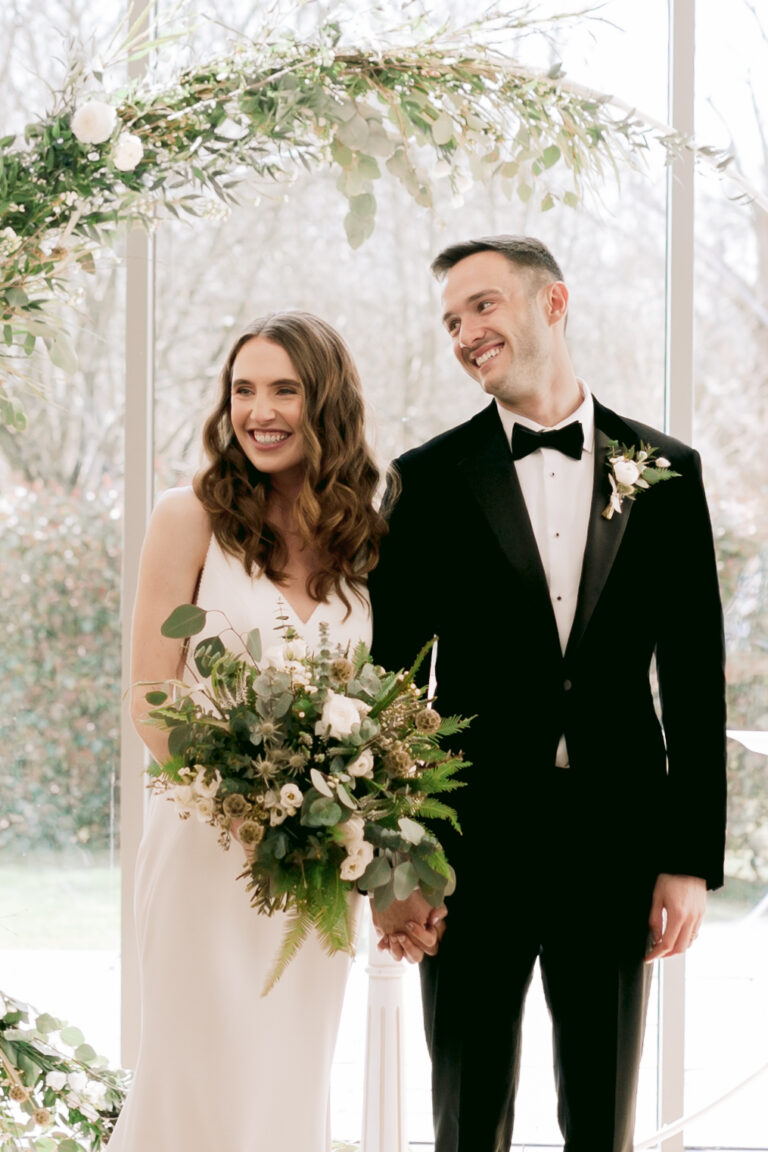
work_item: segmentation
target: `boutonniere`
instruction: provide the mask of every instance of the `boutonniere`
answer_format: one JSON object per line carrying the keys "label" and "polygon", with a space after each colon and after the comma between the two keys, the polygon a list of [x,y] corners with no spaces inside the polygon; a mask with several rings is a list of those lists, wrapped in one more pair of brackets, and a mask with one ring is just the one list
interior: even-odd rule
{"label": "boutonniere", "polygon": [[621,514],[623,499],[634,500],[639,492],[650,487],[659,482],[681,476],[671,469],[670,462],[665,457],[655,457],[657,449],[641,442],[639,448],[619,445],[618,441],[611,441],[607,462],[611,492],[609,503],[602,513],[603,518],[611,519],[616,511]]}

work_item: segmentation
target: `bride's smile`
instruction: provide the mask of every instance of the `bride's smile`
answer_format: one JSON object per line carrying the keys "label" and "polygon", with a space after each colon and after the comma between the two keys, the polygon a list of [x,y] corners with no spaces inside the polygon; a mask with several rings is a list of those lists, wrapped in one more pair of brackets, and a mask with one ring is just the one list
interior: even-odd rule
{"label": "bride's smile", "polygon": [[279,345],[263,337],[254,337],[241,347],[233,364],[230,409],[232,427],[238,442],[249,461],[261,472],[280,475],[284,480],[293,472],[299,479],[303,471],[305,450],[301,424],[303,405],[303,388],[296,370],[287,352]]}

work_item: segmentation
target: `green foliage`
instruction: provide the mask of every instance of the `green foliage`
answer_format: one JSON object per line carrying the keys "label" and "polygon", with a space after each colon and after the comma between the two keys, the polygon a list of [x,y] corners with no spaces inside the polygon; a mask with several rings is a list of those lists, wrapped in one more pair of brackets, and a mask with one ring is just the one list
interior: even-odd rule
{"label": "green foliage", "polygon": [[168,638],[182,639],[190,637],[199,633],[205,625],[207,614],[204,610],[193,604],[184,604],[177,607],[163,623],[161,627],[161,633]]}
{"label": "green foliage", "polygon": [[125,1072],[108,1068],[105,1060],[83,1041],[82,1033],[47,1014],[36,1015],[30,1007],[0,992],[0,1146],[24,1152],[97,1152],[106,1145],[125,1098],[127,1076]]}
{"label": "green foliage", "polygon": [[[106,96],[116,121],[101,143],[86,143],[75,134],[75,118],[95,80],[78,58],[47,115],[28,124],[23,135],[0,138],[0,324],[8,378],[25,379],[25,360],[40,343],[61,371],[72,372],[76,362],[55,307],[56,296],[65,298],[70,268],[93,271],[95,251],[111,243],[124,222],[152,226],[163,214],[197,216],[212,197],[233,205],[236,185],[247,174],[271,181],[290,177],[299,164],[310,170],[330,164],[337,174],[337,187],[349,204],[344,226],[350,245],[358,248],[373,231],[376,215],[375,187],[386,169],[420,206],[432,206],[434,180],[446,175],[456,192],[465,181],[497,181],[502,193],[528,201],[537,192],[542,210],[579,203],[586,183],[598,184],[646,149],[652,136],[668,151],[680,150],[687,141],[612,109],[610,100],[567,83],[560,68],[536,74],[499,50],[487,20],[429,37],[414,19],[411,46],[383,42],[376,53],[339,47],[338,26],[329,21],[308,43],[296,40],[283,28],[264,28],[259,36],[238,43],[231,54],[183,68],[160,87],[152,77]],[[20,430],[24,416],[6,381],[1,383],[0,421]],[[541,24],[524,2],[503,17],[505,31]],[[120,146],[128,135],[141,146],[133,168],[120,161]],[[128,52],[162,51],[163,40],[153,45],[129,44]]]}
{"label": "green foliage", "polygon": [[[419,888],[433,905],[452,889],[453,875],[438,840],[418,820],[423,815],[446,818],[457,828],[454,810],[431,799],[431,794],[458,786],[454,776],[464,764],[460,756],[440,747],[442,720],[413,680],[433,641],[423,647],[411,669],[391,674],[374,664],[366,647],[358,645],[351,662],[348,649],[331,646],[327,625],[321,624],[318,648],[312,652],[290,626],[283,627],[284,642],[261,663],[254,662],[244,638],[228,627],[224,635],[241,653],[225,649],[221,636],[203,639],[191,657],[206,680],[194,689],[183,688],[174,700],[161,699],[148,718],[168,730],[171,761],[150,771],[155,789],[170,792],[183,819],[194,813],[215,828],[225,849],[235,834],[249,855],[244,874],[253,907],[262,913],[287,912],[292,916],[265,991],[272,987],[312,926],[328,951],[353,950],[349,899],[353,890],[370,891],[378,908]],[[202,629],[205,614],[193,620],[187,604],[165,622],[180,636]],[[447,727],[459,732],[466,724],[458,718]]]}
{"label": "green foliage", "polygon": [[0,652],[0,681],[3,686],[3,707],[0,711],[0,794],[4,798],[0,815],[0,851],[23,852],[33,848],[107,848],[110,841],[110,792],[119,764],[120,675],[121,671],[119,621],[121,537],[118,496],[108,480],[100,491],[84,495],[75,488],[70,494],[54,484],[19,484],[6,504],[0,496],[0,585],[3,590],[4,643]]}

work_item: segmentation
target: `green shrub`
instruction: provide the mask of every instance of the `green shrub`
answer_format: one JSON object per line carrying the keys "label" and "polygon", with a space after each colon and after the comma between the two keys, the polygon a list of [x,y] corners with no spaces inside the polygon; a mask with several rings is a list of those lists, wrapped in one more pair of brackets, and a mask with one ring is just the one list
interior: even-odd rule
{"label": "green shrub", "polygon": [[0,659],[0,851],[81,846],[102,850],[110,841],[110,796],[119,770],[121,495],[107,476],[97,492],[68,491],[52,483],[16,483],[0,495],[0,580],[4,625]]}

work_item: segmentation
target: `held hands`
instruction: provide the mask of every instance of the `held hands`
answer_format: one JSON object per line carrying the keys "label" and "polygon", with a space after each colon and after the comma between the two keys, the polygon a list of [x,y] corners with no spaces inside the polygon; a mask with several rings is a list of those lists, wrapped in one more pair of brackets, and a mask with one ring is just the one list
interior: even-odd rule
{"label": "held hands", "polygon": [[371,905],[374,926],[379,936],[378,948],[383,951],[389,951],[396,960],[406,959],[414,963],[420,962],[425,955],[434,956],[444,933],[447,910],[444,904],[434,909],[426,900],[417,888],[405,901],[393,901],[384,911],[378,911]]}
{"label": "held hands", "polygon": [[646,962],[651,962],[655,959],[684,953],[697,937],[706,907],[706,884],[704,878],[663,873],[658,876],[654,889],[649,923],[654,945],[645,957]]}

